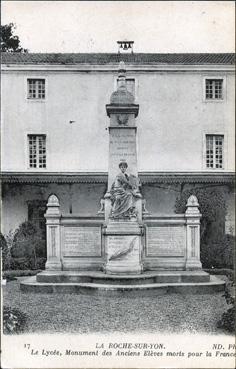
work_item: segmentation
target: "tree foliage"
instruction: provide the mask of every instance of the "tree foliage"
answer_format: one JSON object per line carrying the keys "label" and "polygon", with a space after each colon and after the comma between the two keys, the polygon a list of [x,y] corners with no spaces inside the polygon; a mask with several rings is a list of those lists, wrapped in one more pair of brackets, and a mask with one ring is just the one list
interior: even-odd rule
{"label": "tree foliage", "polygon": [[10,269],[11,263],[11,258],[10,249],[6,240],[2,233],[0,233],[0,247],[2,251],[2,264],[3,270]]}
{"label": "tree foliage", "polygon": [[19,310],[11,307],[4,306],[3,311],[3,333],[6,334],[15,334],[23,332],[25,327],[26,326],[27,318],[26,314]]}
{"label": "tree foliage", "polygon": [[200,210],[202,215],[201,222],[201,260],[205,268],[233,268],[233,257],[235,240],[233,236],[225,234],[225,217],[227,212],[226,203],[225,192],[223,188],[217,187],[202,188],[193,186],[192,188],[184,190],[176,200],[175,207],[176,213],[185,213],[187,200],[192,193],[198,198]]}
{"label": "tree foliage", "polygon": [[235,332],[236,326],[236,320],[235,293],[235,288],[234,281],[232,284],[228,283],[229,284],[226,284],[225,294],[222,296],[224,296],[229,307],[227,311],[223,313],[221,318],[217,325],[218,327],[230,332]]}
{"label": "tree foliage", "polygon": [[188,198],[192,195],[195,195],[198,199],[200,211],[202,215],[201,224],[201,241],[208,242],[209,240],[213,241],[218,240],[220,236],[224,235],[224,230],[226,211],[226,205],[225,192],[223,188],[217,187],[210,187],[206,188],[200,187],[192,187],[192,188],[184,190],[176,200],[175,208],[177,213],[184,213],[186,210],[186,206]]}
{"label": "tree foliage", "polygon": [[15,24],[13,23],[8,23],[10,24],[2,25],[1,26],[1,36],[0,34],[1,40],[1,51],[4,52],[27,52],[28,50],[21,47],[19,37],[16,35],[14,35],[14,31],[16,28]]}
{"label": "tree foliage", "polygon": [[[42,234],[41,230],[36,228],[31,222],[26,221],[21,223],[19,227],[15,232],[14,236],[13,243],[11,250],[11,254],[13,258],[16,265],[14,268],[27,269],[29,268],[36,269],[38,268],[38,258],[46,258],[46,244]],[[22,266],[20,267],[17,263],[17,260]]]}

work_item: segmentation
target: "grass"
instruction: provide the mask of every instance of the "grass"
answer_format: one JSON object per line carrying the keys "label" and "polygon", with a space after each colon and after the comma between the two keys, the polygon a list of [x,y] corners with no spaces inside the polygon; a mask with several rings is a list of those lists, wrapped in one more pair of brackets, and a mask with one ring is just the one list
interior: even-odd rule
{"label": "grass", "polygon": [[99,297],[71,294],[63,294],[21,293],[19,286],[19,280],[8,282],[3,288],[3,301],[5,306],[9,306],[20,310],[27,315],[27,333],[106,333],[117,333],[121,332],[126,333],[185,333],[183,332],[218,334],[227,333],[217,328],[217,323],[223,313],[228,307],[222,293],[190,295],[172,294],[156,297],[131,298]]}

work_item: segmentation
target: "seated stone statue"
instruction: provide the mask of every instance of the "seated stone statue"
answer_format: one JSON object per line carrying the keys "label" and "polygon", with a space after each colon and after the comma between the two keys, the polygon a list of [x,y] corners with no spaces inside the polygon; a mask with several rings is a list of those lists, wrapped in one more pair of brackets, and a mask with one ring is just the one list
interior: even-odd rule
{"label": "seated stone statue", "polygon": [[115,180],[112,185],[110,190],[112,206],[110,218],[131,218],[132,216],[136,217],[135,201],[136,202],[135,198],[140,198],[141,196],[139,189],[141,185],[139,180],[136,176],[132,175],[129,176],[126,172],[128,165],[125,161],[119,163],[120,173],[116,176]]}

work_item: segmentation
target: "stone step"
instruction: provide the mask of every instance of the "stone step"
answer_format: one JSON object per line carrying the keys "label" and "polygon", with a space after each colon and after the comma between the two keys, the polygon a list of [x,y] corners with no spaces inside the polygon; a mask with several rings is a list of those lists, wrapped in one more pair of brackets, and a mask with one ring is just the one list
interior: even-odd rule
{"label": "stone step", "polygon": [[158,283],[192,283],[209,282],[210,278],[209,274],[203,271],[174,271],[170,272],[165,271],[161,272],[144,272],[143,274],[133,275],[119,275],[105,274],[101,272],[73,272],[59,271],[51,272],[45,271],[38,274],[36,277],[37,282],[44,283],[86,283],[124,285],[138,285]]}
{"label": "stone step", "polygon": [[157,296],[169,293],[194,294],[203,294],[219,292],[224,290],[225,282],[212,275],[209,282],[187,283],[188,282],[170,283],[154,283],[139,285],[141,284],[126,285],[128,284],[118,284],[92,283],[85,282],[83,283],[52,283],[38,282],[35,277],[29,277],[23,280],[20,284],[20,288],[22,292],[52,293],[70,293],[92,295],[96,296],[115,297],[117,296],[132,297]]}

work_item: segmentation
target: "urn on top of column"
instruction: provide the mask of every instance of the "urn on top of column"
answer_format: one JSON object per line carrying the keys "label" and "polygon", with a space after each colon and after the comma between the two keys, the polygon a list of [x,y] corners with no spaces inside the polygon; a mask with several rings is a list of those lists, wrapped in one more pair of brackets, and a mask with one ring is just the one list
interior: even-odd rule
{"label": "urn on top of column", "polygon": [[107,115],[111,118],[110,122],[111,126],[124,126],[129,125],[131,126],[136,124],[134,118],[137,117],[139,109],[139,105],[134,103],[135,99],[131,92],[128,91],[126,85],[126,71],[125,64],[122,60],[119,65],[118,72],[117,90],[112,93],[110,99],[110,104],[106,104],[106,109]]}

